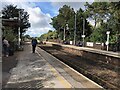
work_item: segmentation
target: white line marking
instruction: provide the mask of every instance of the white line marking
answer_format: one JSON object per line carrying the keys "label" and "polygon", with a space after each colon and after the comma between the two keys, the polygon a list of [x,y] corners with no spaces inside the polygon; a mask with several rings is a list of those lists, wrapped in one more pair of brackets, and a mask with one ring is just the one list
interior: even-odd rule
{"label": "white line marking", "polygon": [[[100,88],[104,88],[103,87],[99,85],[85,76],[74,69],[61,61],[47,52],[46,51],[42,49],[42,51],[46,52],[46,53],[55,59],[59,62],[63,64],[67,67],[69,68],[76,73],[86,79]],[[40,49],[42,48],[37,48]]]}

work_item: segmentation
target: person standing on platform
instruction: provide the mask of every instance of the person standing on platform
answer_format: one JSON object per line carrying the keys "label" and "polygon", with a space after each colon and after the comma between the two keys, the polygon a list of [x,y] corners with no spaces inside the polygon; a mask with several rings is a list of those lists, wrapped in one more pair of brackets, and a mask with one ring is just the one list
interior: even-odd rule
{"label": "person standing on platform", "polygon": [[2,38],[2,43],[4,56],[8,57],[9,53],[9,44],[8,40],[5,39],[5,37]]}
{"label": "person standing on platform", "polygon": [[34,37],[32,40],[32,53],[35,53],[36,45],[37,45],[37,41]]}

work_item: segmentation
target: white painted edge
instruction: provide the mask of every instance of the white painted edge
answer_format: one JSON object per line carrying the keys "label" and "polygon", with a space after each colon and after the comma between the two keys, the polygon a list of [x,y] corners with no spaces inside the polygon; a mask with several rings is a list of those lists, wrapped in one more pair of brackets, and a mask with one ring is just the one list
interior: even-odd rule
{"label": "white painted edge", "polygon": [[[47,62],[50,67],[51,68],[53,73],[56,73],[58,75],[56,76],[60,76],[58,77],[64,80],[64,83],[62,82],[57,78],[61,83],[62,85],[63,83],[64,87],[68,88],[72,88],[72,86],[64,77],[60,75],[58,71],[48,62]],[[47,61],[46,60],[43,56],[44,55],[42,55],[37,51],[36,51],[39,57],[40,56],[43,60]],[[43,50],[45,52],[42,48],[41,50]],[[39,49],[38,47],[37,49]],[[53,71],[54,71],[55,72],[53,72]],[[65,84],[66,84],[66,85],[65,86]]]}
{"label": "white painted edge", "polygon": [[67,45],[64,45],[56,43],[52,43],[50,44],[55,44],[59,45],[63,47],[66,47],[78,50],[82,50],[94,53],[105,55],[117,58],[120,58],[120,57],[119,53],[110,52],[101,50],[94,49],[85,47],[80,47]]}
{"label": "white painted edge", "polygon": [[76,73],[89,81],[97,86],[101,88],[103,88],[103,87],[99,85],[85,76],[74,69],[61,61],[55,57],[44,50],[40,48],[37,48],[42,50],[51,56],[52,58],[56,59],[56,60],[64,65]]}

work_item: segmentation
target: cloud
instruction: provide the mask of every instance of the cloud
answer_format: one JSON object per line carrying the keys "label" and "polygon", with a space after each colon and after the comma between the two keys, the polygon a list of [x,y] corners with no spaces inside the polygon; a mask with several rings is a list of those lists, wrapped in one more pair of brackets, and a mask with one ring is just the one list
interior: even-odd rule
{"label": "cloud", "polygon": [[85,2],[52,2],[52,5],[55,7],[61,8],[63,5],[67,5],[72,7],[70,8],[75,8],[73,9],[78,10],[80,8],[84,9],[85,7],[84,6]]}
{"label": "cloud", "polygon": [[[1,0],[1,2],[94,2],[94,0]],[[107,0],[101,0],[103,1],[109,1]],[[100,0],[96,0],[99,1],[100,1]],[[117,1],[119,0],[114,0]]]}
{"label": "cloud", "polygon": [[46,14],[42,13],[40,8],[38,7],[34,7],[36,8],[29,8],[28,11],[29,15],[30,14],[29,18],[32,25],[32,26],[36,27],[45,28],[47,26],[49,26],[50,21],[51,23],[51,18],[50,14]]}
{"label": "cloud", "polygon": [[[56,2],[94,2],[94,0],[47,0],[45,1]],[[43,1],[45,0],[41,0],[39,1]]]}
{"label": "cloud", "polygon": [[[85,6],[84,6],[86,4],[86,1],[88,1],[88,3],[92,3],[93,2],[93,0],[84,0],[84,1],[80,0],[77,1],[77,0],[72,0],[68,2],[69,1],[65,2],[65,0],[64,1],[62,0],[62,2],[60,2],[61,0],[58,0],[57,2],[51,2],[51,3],[54,7],[57,7],[58,9],[61,8],[63,5],[67,5],[70,6],[71,8],[74,8],[75,11],[79,10],[79,8],[82,8],[84,10],[85,9]],[[76,2],[75,2],[76,1]]]}
{"label": "cloud", "polygon": [[46,13],[48,14],[44,14],[39,7],[34,7],[36,8],[28,8],[28,13],[30,14],[29,18],[30,18],[31,25],[31,29],[30,27],[26,33],[31,35],[34,36],[39,36],[44,33],[48,32],[49,30],[53,29],[51,25],[49,23],[51,22],[51,18],[50,14]]}
{"label": "cloud", "polygon": [[[54,29],[49,23],[51,22],[51,18],[54,17],[50,15],[51,11],[53,11],[56,16],[58,13],[59,8],[66,4],[67,5],[71,6],[71,8],[75,8],[73,9],[78,10],[80,8],[84,9],[85,7],[84,8],[85,1],[82,2],[78,0],[77,2],[73,2],[76,1],[77,0],[71,0],[72,2],[71,2],[68,0],[45,0],[48,2],[52,2],[50,3],[53,7],[53,8],[51,7],[52,10],[48,11],[47,13],[43,11],[42,12],[42,8],[47,9],[44,7],[47,7],[47,5],[43,5],[42,7],[37,6],[36,3],[32,2],[34,1],[40,4],[43,4],[39,2],[42,2],[40,1],[45,2],[44,0],[31,0],[33,1],[28,0],[24,1],[24,0],[19,1],[17,0],[4,0],[4,2],[2,2],[2,7],[4,7],[6,5],[12,4],[17,5],[18,8],[22,8],[25,9],[26,13],[27,11],[29,15],[29,21],[31,24],[31,26],[26,33],[27,34],[31,35],[29,36],[35,36],[33,37],[39,36],[44,33],[48,32],[50,30],[54,30]],[[50,7],[48,4],[48,8]],[[93,0],[89,0],[91,1]],[[1,6],[0,8],[1,10]]]}
{"label": "cloud", "polygon": [[[32,28],[27,31],[28,34],[29,32],[29,35],[35,36],[33,37],[40,36],[42,34],[46,33],[52,28],[47,27],[45,28]],[[36,34],[36,32],[37,32],[37,33]]]}
{"label": "cloud", "polygon": [[13,0],[13,2],[7,2],[2,3],[3,8],[6,4],[7,5],[12,4],[17,5],[18,8],[22,8],[26,10],[24,11],[27,11],[29,15],[29,21],[31,24],[31,26],[26,33],[26,34],[30,34],[29,35],[34,37],[39,36],[44,33],[48,32],[49,30],[53,30],[53,27],[49,24],[51,21],[51,15],[48,13],[46,13],[46,14],[42,12],[40,7],[36,7],[36,5],[34,3],[30,2],[14,2],[15,1]]}

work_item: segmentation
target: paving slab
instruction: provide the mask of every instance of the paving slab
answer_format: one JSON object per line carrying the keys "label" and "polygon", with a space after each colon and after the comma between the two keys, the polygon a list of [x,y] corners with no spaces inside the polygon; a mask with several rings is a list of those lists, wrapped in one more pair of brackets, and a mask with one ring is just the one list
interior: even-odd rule
{"label": "paving slab", "polygon": [[10,74],[11,74],[7,83],[5,86],[5,88],[72,88],[72,86],[64,77],[59,74],[57,70],[44,59],[41,55],[36,52],[37,53],[32,53],[31,45],[24,45],[24,51],[20,51],[17,57],[17,61],[18,60],[17,66],[10,70]]}
{"label": "paving slab", "polygon": [[41,56],[42,55],[56,70],[71,84],[73,88],[84,89],[82,88],[88,89],[92,88],[93,90],[94,88],[98,90],[99,89],[103,90],[102,89],[104,88],[102,87],[96,83],[86,77],[75,70],[69,66],[58,59],[45,51],[42,49],[38,47],[37,50]]}

